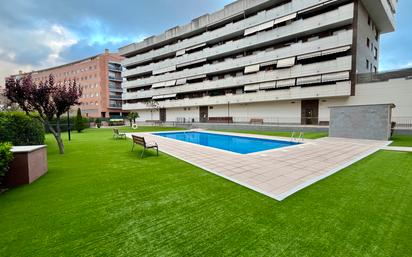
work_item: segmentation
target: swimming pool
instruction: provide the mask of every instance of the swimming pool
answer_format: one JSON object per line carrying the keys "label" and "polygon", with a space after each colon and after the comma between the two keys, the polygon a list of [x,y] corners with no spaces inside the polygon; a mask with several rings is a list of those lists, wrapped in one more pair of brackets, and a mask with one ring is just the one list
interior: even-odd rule
{"label": "swimming pool", "polygon": [[233,152],[241,154],[246,154],[279,148],[295,145],[300,143],[286,141],[255,138],[238,136],[219,134],[210,133],[202,132],[167,132],[165,133],[152,133],[155,135],[173,139],[187,142]]}

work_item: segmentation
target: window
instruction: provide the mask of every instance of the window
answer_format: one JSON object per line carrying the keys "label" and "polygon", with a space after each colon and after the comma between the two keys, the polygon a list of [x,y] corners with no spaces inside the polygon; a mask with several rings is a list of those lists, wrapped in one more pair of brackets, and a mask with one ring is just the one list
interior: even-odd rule
{"label": "window", "polygon": [[368,37],[367,40],[366,44],[369,49],[370,46],[370,39]]}
{"label": "window", "polygon": [[369,69],[369,60],[367,58],[366,63],[366,69],[370,70]]}
{"label": "window", "polygon": [[377,73],[377,68],[378,67],[374,66],[374,72]]}
{"label": "window", "polygon": [[368,16],[368,25],[371,25],[371,18],[372,17]]}
{"label": "window", "polygon": [[377,60],[378,54],[378,50],[375,46],[374,49],[374,56],[375,60]]}

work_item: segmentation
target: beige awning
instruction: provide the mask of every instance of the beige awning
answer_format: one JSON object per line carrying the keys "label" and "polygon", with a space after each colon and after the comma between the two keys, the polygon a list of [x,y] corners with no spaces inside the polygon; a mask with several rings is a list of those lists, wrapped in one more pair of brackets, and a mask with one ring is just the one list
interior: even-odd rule
{"label": "beige awning", "polygon": [[340,72],[327,74],[323,74],[322,77],[322,82],[331,82],[336,81],[349,80],[350,77],[350,73],[347,71],[343,72]]}
{"label": "beige awning", "polygon": [[188,62],[182,63],[175,66],[178,68],[179,68],[183,67],[188,66],[199,63],[205,62],[208,60],[205,58],[201,59],[200,59]]}
{"label": "beige awning", "polygon": [[250,28],[245,29],[244,34],[244,36],[250,35],[255,33],[259,31],[259,26],[255,26]]}
{"label": "beige awning", "polygon": [[329,55],[337,53],[344,52],[348,51],[351,47],[350,46],[347,46],[343,47],[335,48],[323,51],[322,52],[323,57],[325,55]]}
{"label": "beige awning", "polygon": [[206,43],[202,43],[191,47],[189,47],[185,49],[186,52],[199,48],[206,46]]}
{"label": "beige awning", "polygon": [[321,56],[322,54],[322,53],[320,50],[319,52],[309,53],[310,54],[301,55],[297,57],[297,60],[300,60],[309,59]]}
{"label": "beige awning", "polygon": [[281,68],[290,67],[294,66],[296,57],[292,57],[290,58],[289,58],[278,60],[277,64],[277,68]]}
{"label": "beige awning", "polygon": [[296,18],[297,17],[297,13],[292,13],[292,14],[285,16],[282,17],[277,19],[274,21],[274,25],[288,21]]}
{"label": "beige awning", "polygon": [[315,76],[311,76],[299,78],[297,78],[297,83],[295,84],[299,85],[303,85],[310,84],[320,83],[322,81],[321,76],[322,75],[317,75]]}
{"label": "beige awning", "polygon": [[259,88],[262,89],[272,89],[276,88],[276,81],[269,81],[271,82],[266,82],[260,83]]}
{"label": "beige awning", "polygon": [[179,56],[181,56],[185,54],[186,53],[186,49],[183,49],[176,52],[176,57]]}
{"label": "beige awning", "polygon": [[173,80],[169,81],[156,83],[152,85],[152,88],[155,88],[168,87],[176,85],[176,80]]}
{"label": "beige awning", "polygon": [[203,75],[199,75],[186,78],[188,80],[186,81],[200,79],[202,78],[206,78],[208,76],[205,74],[201,74]]}
{"label": "beige awning", "polygon": [[274,20],[270,20],[272,21],[269,21],[259,25],[258,26],[259,31],[262,31],[273,27],[274,25]]}
{"label": "beige awning", "polygon": [[276,88],[288,87],[295,86],[295,79],[287,79],[285,80],[278,80],[276,83]]}
{"label": "beige awning", "polygon": [[151,98],[157,100],[159,99],[163,99],[172,98],[176,97],[176,94],[170,94],[166,95],[160,95],[154,96]]}
{"label": "beige awning", "polygon": [[185,77],[184,79],[179,79],[176,81],[176,85],[181,85],[186,84],[187,81]]}
{"label": "beige awning", "polygon": [[251,84],[253,85],[248,85],[244,86],[244,91],[258,91],[260,87],[260,85],[258,84]]}
{"label": "beige awning", "polygon": [[255,73],[259,71],[260,70],[260,66],[258,63],[257,65],[253,65],[247,66],[244,68],[244,73],[246,74],[251,73]]}

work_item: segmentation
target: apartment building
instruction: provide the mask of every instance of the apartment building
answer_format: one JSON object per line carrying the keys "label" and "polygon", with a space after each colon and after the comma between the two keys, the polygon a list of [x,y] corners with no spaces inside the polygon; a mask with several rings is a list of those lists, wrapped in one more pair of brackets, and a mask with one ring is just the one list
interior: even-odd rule
{"label": "apartment building", "polygon": [[[122,90],[121,86],[122,80],[121,74],[122,70],[121,62],[124,58],[116,53],[111,53],[106,49],[104,53],[66,64],[42,70],[34,71],[30,72],[34,81],[38,82],[46,80],[51,73],[57,83],[75,79],[82,89],[82,95],[80,99],[80,108],[84,116],[97,118],[100,117],[120,117],[124,112],[122,109]],[[29,74],[20,72],[16,77]]]}
{"label": "apartment building", "polygon": [[[153,120],[187,122],[249,122],[253,120],[261,120],[266,123],[320,124],[329,122],[329,107],[341,103],[350,103],[350,99],[358,94],[357,74],[378,72],[379,68],[380,35],[395,31],[396,0],[238,0],[226,6],[222,10],[196,18],[189,24],[172,28],[161,34],[120,48],[119,53],[125,57],[123,61],[123,111],[139,111],[140,121]],[[398,109],[400,116],[408,112],[412,117],[412,109]],[[380,101],[396,103],[396,99],[387,98]],[[153,108],[154,101],[159,108]]]}

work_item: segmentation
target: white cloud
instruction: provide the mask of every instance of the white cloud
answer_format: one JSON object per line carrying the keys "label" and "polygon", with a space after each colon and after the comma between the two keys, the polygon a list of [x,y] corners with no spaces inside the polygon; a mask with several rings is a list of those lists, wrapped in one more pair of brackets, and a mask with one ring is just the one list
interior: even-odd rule
{"label": "white cloud", "polygon": [[62,26],[57,24],[53,24],[48,28],[46,30],[42,29],[34,31],[33,36],[36,38],[40,39],[41,44],[43,44],[50,49],[50,53],[47,59],[43,62],[43,66],[51,66],[61,64],[62,61],[60,55],[65,49],[70,47],[75,44],[79,41],[76,35],[67,29]]}

